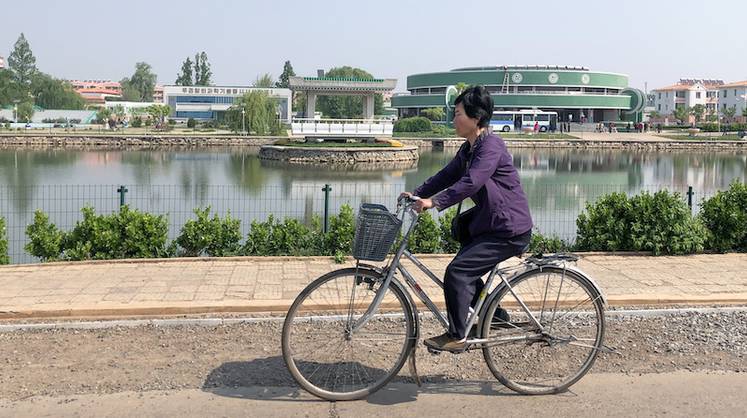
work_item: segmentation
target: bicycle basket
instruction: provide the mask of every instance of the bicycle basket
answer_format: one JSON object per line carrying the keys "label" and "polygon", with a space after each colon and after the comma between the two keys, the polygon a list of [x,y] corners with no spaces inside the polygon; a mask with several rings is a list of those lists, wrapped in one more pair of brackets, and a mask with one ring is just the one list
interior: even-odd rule
{"label": "bicycle basket", "polygon": [[359,260],[383,261],[386,257],[399,232],[403,222],[393,214],[389,212],[385,206],[377,204],[367,204],[365,203],[360,206],[355,231],[355,236],[353,246],[353,257]]}

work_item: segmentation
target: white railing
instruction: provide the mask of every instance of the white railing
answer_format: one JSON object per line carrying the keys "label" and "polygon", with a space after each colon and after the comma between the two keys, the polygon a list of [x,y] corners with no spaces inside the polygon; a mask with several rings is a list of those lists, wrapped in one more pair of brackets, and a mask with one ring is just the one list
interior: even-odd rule
{"label": "white railing", "polygon": [[294,118],[291,124],[291,131],[294,136],[317,137],[360,137],[383,136],[392,136],[393,130],[393,124],[391,120],[368,119],[326,119]]}

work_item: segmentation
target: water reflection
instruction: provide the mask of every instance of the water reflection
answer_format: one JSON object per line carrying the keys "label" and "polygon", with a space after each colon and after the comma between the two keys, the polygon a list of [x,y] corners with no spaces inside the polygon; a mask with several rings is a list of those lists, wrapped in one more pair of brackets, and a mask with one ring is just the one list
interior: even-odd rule
{"label": "water reflection", "polygon": [[[308,220],[314,214],[321,214],[324,206],[323,185],[331,184],[330,209],[334,214],[344,202],[355,206],[364,201],[384,203],[391,206],[395,197],[400,191],[413,189],[446,165],[456,152],[455,148],[439,151],[421,150],[419,162],[402,165],[343,167],[318,164],[298,165],[259,160],[257,148],[171,148],[147,149],[0,149],[0,215],[8,220],[13,259],[17,262],[22,253],[25,225],[31,220],[33,210],[39,208],[48,212],[59,226],[69,229],[78,218],[80,207],[88,203],[103,212],[116,210],[119,203],[118,184],[128,185],[126,201],[135,207],[157,213],[168,213],[174,232],[191,216],[193,208],[210,205],[219,213],[230,212],[242,219],[245,228],[252,219],[262,219],[271,213]],[[666,188],[683,193],[692,185],[697,201],[727,187],[734,180],[747,181],[747,155],[743,153],[704,152],[654,152],[636,151],[514,148],[511,152],[518,168],[535,218],[541,230],[572,238],[575,232],[575,218],[586,203],[612,191],[633,192]]]}

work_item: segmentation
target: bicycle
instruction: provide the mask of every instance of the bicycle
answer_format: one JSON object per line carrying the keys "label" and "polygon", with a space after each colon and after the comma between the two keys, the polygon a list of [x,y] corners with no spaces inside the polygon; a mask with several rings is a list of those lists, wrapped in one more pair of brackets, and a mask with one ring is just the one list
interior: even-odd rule
{"label": "bicycle", "polygon": [[[417,384],[421,385],[415,362],[420,323],[418,308],[409,292],[396,276],[401,275],[409,288],[447,331],[448,320],[399,260],[404,256],[443,289],[443,282],[407,249],[408,239],[418,220],[418,214],[411,207],[415,199],[399,199],[394,215],[384,205],[364,204],[360,207],[356,226],[353,254],[357,261],[355,267],[336,270],[317,278],[299,294],[289,309],[282,329],[282,354],[290,373],[301,387],[315,396],[328,400],[351,400],[363,398],[379,390],[397,375],[409,357],[410,371]],[[570,254],[532,255],[516,266],[493,269],[468,320],[469,337],[464,351],[480,349],[490,370],[500,383],[521,394],[549,394],[563,392],[587,373],[603,346],[605,328],[604,313],[606,301],[602,291],[590,277],[570,264],[579,258]],[[406,219],[409,223],[389,263],[380,268],[360,261],[385,261]]]}

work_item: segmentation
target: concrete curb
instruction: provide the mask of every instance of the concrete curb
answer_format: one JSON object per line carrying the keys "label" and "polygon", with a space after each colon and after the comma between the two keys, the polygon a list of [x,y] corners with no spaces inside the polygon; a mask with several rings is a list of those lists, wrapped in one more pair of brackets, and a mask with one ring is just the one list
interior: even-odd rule
{"label": "concrete curb", "polygon": [[[10,324],[0,324],[0,333],[7,332],[37,330],[68,329],[81,330],[107,329],[118,327],[132,327],[145,326],[164,327],[187,326],[217,326],[264,322],[283,322],[285,317],[249,317],[231,318],[211,317],[209,318],[186,318],[164,319],[133,319],[65,322]],[[674,315],[686,313],[707,314],[741,313],[747,311],[747,306],[739,307],[701,308],[642,309],[638,310],[615,310],[606,312],[607,317],[621,318],[652,317]],[[431,316],[429,313],[423,316]]]}
{"label": "concrete curb", "polygon": [[[175,302],[167,306],[158,305],[135,304],[128,306],[118,306],[111,304],[102,308],[97,306],[66,308],[61,306],[44,309],[25,310],[27,309],[0,311],[0,321],[52,318],[117,318],[139,316],[159,317],[164,316],[210,314],[225,314],[244,313],[271,314],[286,313],[293,300],[254,300],[243,304],[234,302],[210,304],[195,304],[188,302]],[[657,306],[735,305],[747,305],[747,294],[722,296],[714,295],[698,297],[694,296],[682,297],[662,297],[648,298],[636,295],[612,297],[608,299],[608,307]],[[422,312],[427,312],[425,306],[418,302],[418,309]],[[445,309],[445,304],[441,302],[435,302],[440,309]]]}

